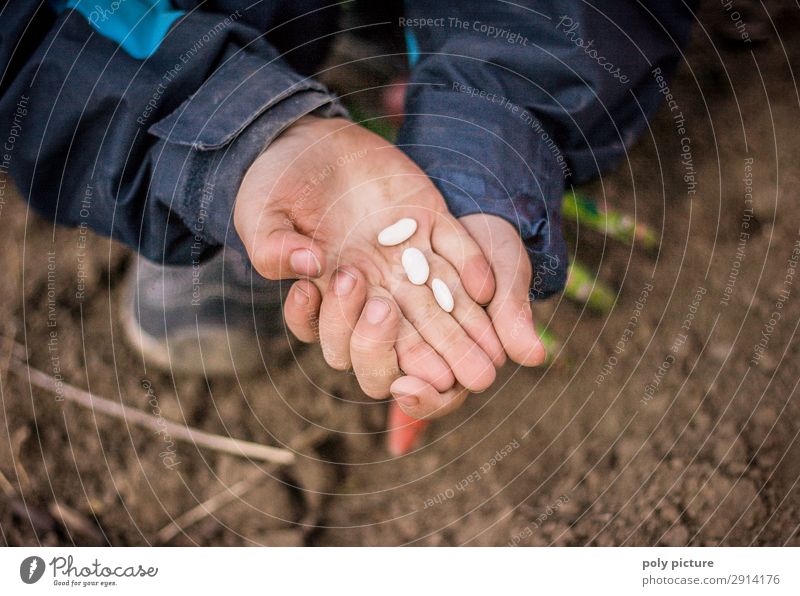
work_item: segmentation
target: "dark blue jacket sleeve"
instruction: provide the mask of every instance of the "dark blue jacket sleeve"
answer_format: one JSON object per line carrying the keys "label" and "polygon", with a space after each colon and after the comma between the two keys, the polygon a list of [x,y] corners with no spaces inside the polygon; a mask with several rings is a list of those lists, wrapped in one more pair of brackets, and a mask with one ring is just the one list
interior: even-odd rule
{"label": "dark blue jacket sleeve", "polygon": [[[85,2],[96,12],[87,14],[68,9],[57,14],[47,2],[11,1],[2,8],[3,31],[0,35],[0,63],[6,65],[0,83],[0,123],[14,127],[14,141],[0,162],[3,177],[9,172],[33,209],[63,225],[85,225],[132,247],[149,259],[181,265],[206,258],[224,243],[242,249],[231,222],[234,200],[244,173],[256,157],[283,130],[305,114],[340,115],[346,113],[320,84],[294,71],[263,38],[263,28],[251,26],[245,6],[232,12],[192,9],[188,1],[148,56],[135,55],[152,42],[145,37],[142,48],[132,45],[124,31],[117,41],[97,30],[140,3]],[[150,0],[151,15],[160,2]]]}
{"label": "dark blue jacket sleeve", "polygon": [[606,0],[602,1],[565,0],[508,2],[454,0],[409,0],[405,17],[400,22],[416,58],[406,108],[408,115],[398,140],[402,147],[434,180],[455,216],[481,212],[502,216],[518,228],[533,264],[532,297],[546,297],[562,289],[566,278],[567,252],[561,232],[560,204],[566,184],[578,184],[611,168],[625,153],[657,109],[661,95],[653,73],[670,74],[677,65],[681,47],[686,44],[693,14],[679,2]]}

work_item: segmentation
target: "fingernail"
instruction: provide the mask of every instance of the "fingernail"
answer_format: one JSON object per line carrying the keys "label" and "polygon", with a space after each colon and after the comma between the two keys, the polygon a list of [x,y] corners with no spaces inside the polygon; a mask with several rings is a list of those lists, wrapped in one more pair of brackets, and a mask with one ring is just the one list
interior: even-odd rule
{"label": "fingernail", "polygon": [[293,272],[301,276],[307,276],[316,277],[320,275],[321,271],[321,266],[315,254],[311,251],[307,249],[297,249],[290,256],[290,266]]}
{"label": "fingernail", "polygon": [[339,268],[336,272],[334,278],[334,293],[338,296],[343,296],[348,294],[354,288],[356,281],[355,275],[351,272],[345,269]]}
{"label": "fingernail", "polygon": [[385,301],[379,298],[370,299],[366,307],[366,319],[371,324],[376,325],[384,321],[390,312],[390,307]]}
{"label": "fingernail", "polygon": [[410,394],[395,394],[394,397],[397,402],[401,405],[408,408],[415,407],[419,405],[419,400],[417,396]]}
{"label": "fingernail", "polygon": [[297,304],[302,306],[307,305],[310,301],[310,295],[303,289],[299,285],[294,287],[294,300]]}

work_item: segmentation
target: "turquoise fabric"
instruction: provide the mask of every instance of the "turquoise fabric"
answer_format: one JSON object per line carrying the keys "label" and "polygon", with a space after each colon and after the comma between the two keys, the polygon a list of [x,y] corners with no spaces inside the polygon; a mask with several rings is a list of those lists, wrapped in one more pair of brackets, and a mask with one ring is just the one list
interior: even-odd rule
{"label": "turquoise fabric", "polygon": [[185,13],[174,8],[169,0],[51,0],[51,5],[59,12],[69,9],[73,9],[81,13],[98,33],[117,42],[125,52],[137,59],[144,59],[150,56],[156,51],[175,21]]}
{"label": "turquoise fabric", "polygon": [[419,45],[415,36],[412,30],[406,27],[404,33],[408,57],[409,66],[413,68],[418,62],[420,55]]}

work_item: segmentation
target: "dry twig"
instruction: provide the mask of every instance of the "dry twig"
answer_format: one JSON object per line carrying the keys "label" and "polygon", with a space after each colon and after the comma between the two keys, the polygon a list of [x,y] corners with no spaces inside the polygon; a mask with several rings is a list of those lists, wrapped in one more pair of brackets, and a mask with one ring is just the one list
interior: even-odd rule
{"label": "dry twig", "polygon": [[107,539],[96,526],[83,515],[77,511],[63,504],[56,502],[52,502],[48,507],[48,511],[53,518],[66,528],[69,533],[78,535],[90,540],[94,545],[107,545]]}
{"label": "dry twig", "polygon": [[0,489],[6,497],[9,497],[16,494],[12,484],[0,470]]}
{"label": "dry twig", "polygon": [[24,362],[12,357],[9,370],[22,377],[28,377],[31,384],[62,396],[68,401],[159,433],[168,433],[172,438],[193,444],[196,446],[236,456],[250,458],[282,465],[292,464],[295,460],[294,452],[288,450],[213,434],[152,416],[140,410],[92,394],[65,383],[60,383],[45,373],[29,366]]}

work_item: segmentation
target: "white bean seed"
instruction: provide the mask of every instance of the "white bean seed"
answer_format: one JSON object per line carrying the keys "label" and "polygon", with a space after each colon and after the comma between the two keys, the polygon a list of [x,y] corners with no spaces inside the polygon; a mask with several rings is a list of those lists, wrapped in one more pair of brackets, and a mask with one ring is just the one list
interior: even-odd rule
{"label": "white bean seed", "polygon": [[426,258],[420,250],[413,247],[404,250],[401,257],[402,265],[410,282],[416,285],[423,285],[427,281],[429,274],[429,266]]}
{"label": "white bean seed", "polygon": [[443,310],[449,313],[454,309],[454,298],[449,288],[445,283],[445,282],[438,278],[434,278],[431,283],[431,288],[436,301]]}
{"label": "white bean seed", "polygon": [[395,246],[409,239],[415,232],[417,228],[417,223],[415,219],[411,218],[403,218],[382,230],[378,236],[378,241],[381,246]]}

